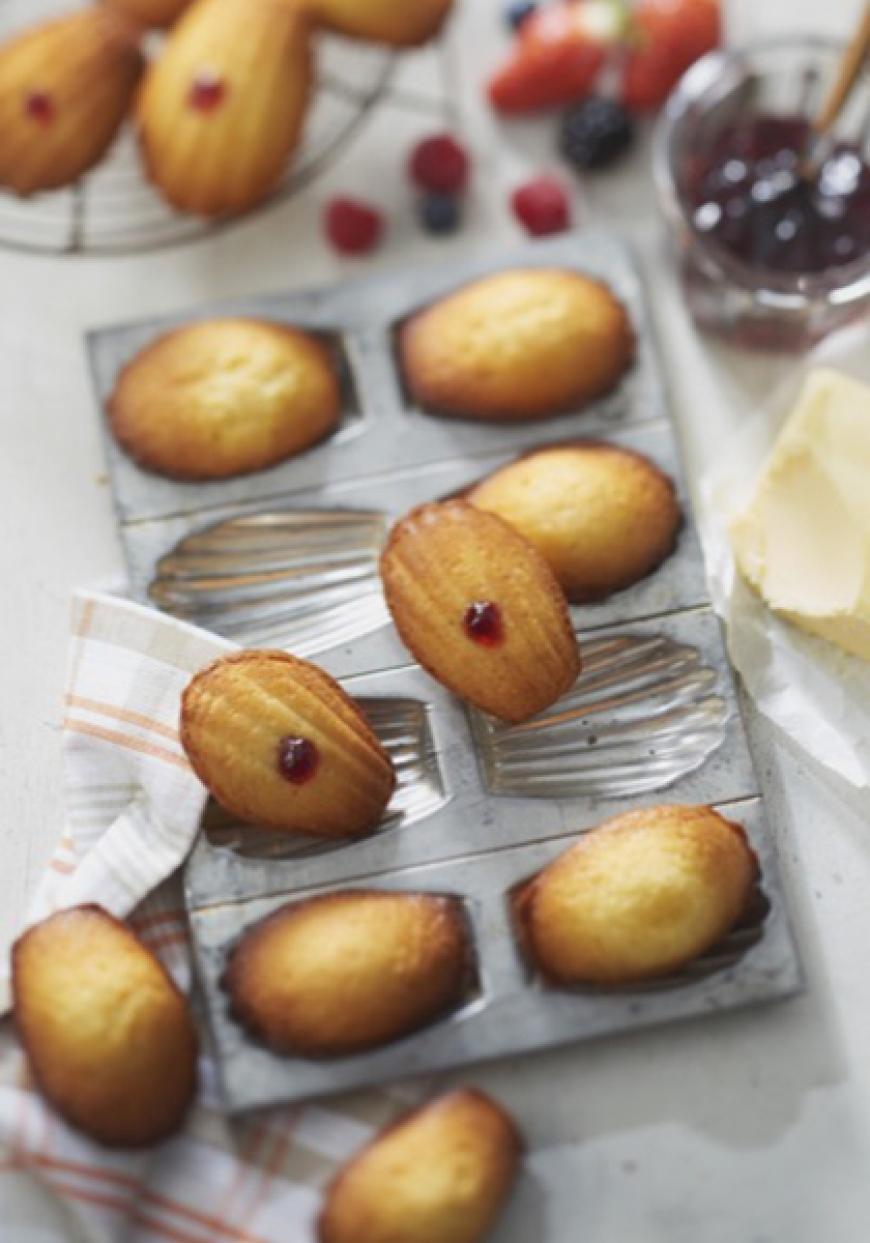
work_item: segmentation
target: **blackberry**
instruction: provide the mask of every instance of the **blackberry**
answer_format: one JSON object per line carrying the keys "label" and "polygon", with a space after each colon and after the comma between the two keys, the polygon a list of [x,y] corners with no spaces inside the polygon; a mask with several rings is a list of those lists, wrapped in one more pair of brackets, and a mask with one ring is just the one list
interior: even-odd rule
{"label": "blackberry", "polygon": [[505,19],[508,25],[514,30],[518,30],[532,13],[534,13],[538,6],[535,0],[513,0],[505,6]]}
{"label": "blackberry", "polygon": [[618,101],[593,96],[567,110],[562,117],[559,134],[559,148],[564,157],[578,169],[595,169],[604,167],[616,161],[632,144],[634,133],[633,121],[627,111]]}

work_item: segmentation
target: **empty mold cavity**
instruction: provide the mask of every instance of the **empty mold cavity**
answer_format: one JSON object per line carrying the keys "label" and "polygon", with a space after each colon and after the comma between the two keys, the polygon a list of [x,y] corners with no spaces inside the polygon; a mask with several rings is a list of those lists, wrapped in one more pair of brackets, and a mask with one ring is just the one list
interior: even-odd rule
{"label": "empty mold cavity", "polygon": [[388,528],[383,512],[332,510],[286,510],[231,518],[187,537],[159,561],[148,594],[153,603],[166,612],[247,645],[278,644],[303,657],[338,646],[382,626],[388,619],[378,572],[378,559]]}
{"label": "empty mold cavity", "polygon": [[531,876],[511,888],[507,898],[509,915],[518,954],[527,986],[545,991],[582,996],[623,996],[641,993],[658,993],[688,986],[717,973],[735,968],[751,948],[760,942],[771,906],[759,879],[752,889],[744,913],[726,936],[703,953],[685,964],[679,970],[657,977],[608,985],[588,983],[568,984],[550,978],[533,958],[516,902],[521,892],[535,877]]}
{"label": "empty mold cavity", "polygon": [[393,763],[397,780],[396,788],[383,818],[373,832],[361,838],[342,838],[326,839],[303,834],[286,834],[241,823],[210,799],[203,820],[203,827],[210,845],[232,851],[244,859],[285,859],[313,856],[347,848],[374,835],[404,827],[429,816],[443,805],[447,799],[426,706],[418,700],[406,698],[359,698],[358,702]]}
{"label": "empty mold cavity", "polygon": [[701,766],[724,740],[728,706],[716,689],[717,671],[704,664],[698,649],[667,637],[629,634],[588,640],[582,644],[583,669],[572,689],[549,710],[520,725],[506,725],[472,708],[469,712],[485,787],[493,794],[549,798],[628,796],[663,788]]}

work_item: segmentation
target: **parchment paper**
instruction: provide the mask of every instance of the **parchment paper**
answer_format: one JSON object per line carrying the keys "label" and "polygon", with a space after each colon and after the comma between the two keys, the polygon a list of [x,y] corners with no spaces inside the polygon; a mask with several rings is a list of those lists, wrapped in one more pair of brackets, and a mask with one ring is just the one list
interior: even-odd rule
{"label": "parchment paper", "polygon": [[870,384],[870,322],[838,333],[796,364],[794,372],[758,410],[748,414],[746,422],[717,463],[699,482],[700,526],[713,604],[725,622],[729,653],[757,707],[817,761],[859,789],[870,788],[870,663],[845,653],[827,640],[811,636],[773,613],[741,577],[734,564],[727,530],[728,522],[750,501],[754,484],[781,427],[793,407],[809,371],[818,366],[830,366]]}

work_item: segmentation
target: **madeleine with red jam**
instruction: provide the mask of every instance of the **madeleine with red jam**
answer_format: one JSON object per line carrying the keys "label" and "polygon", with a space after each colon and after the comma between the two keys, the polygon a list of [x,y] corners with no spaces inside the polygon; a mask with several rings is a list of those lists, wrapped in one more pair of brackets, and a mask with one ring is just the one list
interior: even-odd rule
{"label": "madeleine with red jam", "polygon": [[572,686],[580,670],[580,654],[563,592],[542,554],[502,519],[462,501],[426,504],[412,511],[394,527],[380,562],[386,600],[400,636],[418,662],[434,677],[459,696],[505,722],[522,722],[549,707]]}
{"label": "madeleine with red jam", "polygon": [[163,196],[178,209],[207,217],[245,212],[264,199],[275,186],[298,144],[311,93],[312,61],[308,22],[300,7],[275,0],[198,0],[173,27],[163,52],[147,73],[136,109],[140,143],[147,172]]}
{"label": "madeleine with red jam", "polygon": [[357,705],[329,675],[310,663],[280,651],[247,651],[219,659],[194,676],[182,695],[181,742],[193,768],[220,806],[243,822],[288,833],[298,832],[328,837],[356,836],[374,828],[382,817],[396,785],[392,763]]}
{"label": "madeleine with red jam", "polygon": [[127,113],[143,63],[137,43],[137,32],[122,18],[100,7],[91,7],[30,28],[0,46],[0,184],[23,196],[68,185],[96,164],[111,145]]}

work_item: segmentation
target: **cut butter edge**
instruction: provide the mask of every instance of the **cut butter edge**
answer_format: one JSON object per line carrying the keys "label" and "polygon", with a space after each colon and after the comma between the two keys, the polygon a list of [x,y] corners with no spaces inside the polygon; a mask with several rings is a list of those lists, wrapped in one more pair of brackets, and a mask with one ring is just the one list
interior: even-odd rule
{"label": "cut butter edge", "polygon": [[812,370],[761,472],[750,503],[729,525],[732,547],[740,572],[771,608],[804,629],[829,640],[849,652],[870,661],[870,387],[832,369]]}

